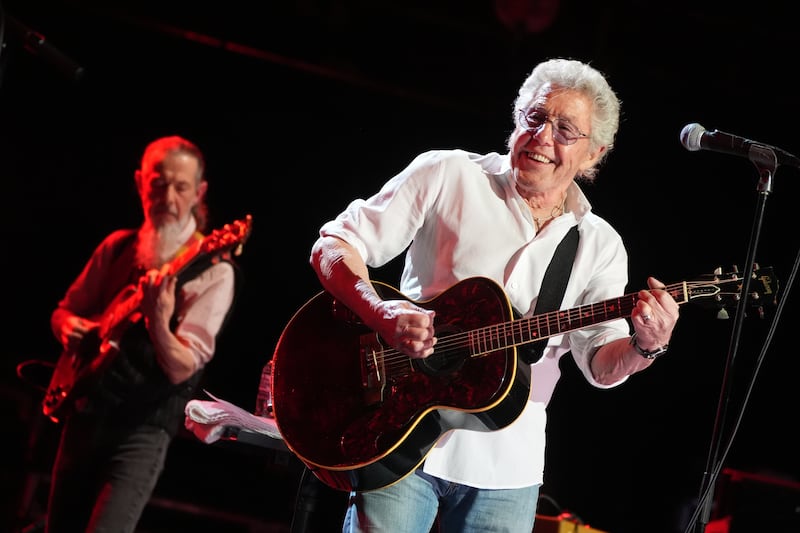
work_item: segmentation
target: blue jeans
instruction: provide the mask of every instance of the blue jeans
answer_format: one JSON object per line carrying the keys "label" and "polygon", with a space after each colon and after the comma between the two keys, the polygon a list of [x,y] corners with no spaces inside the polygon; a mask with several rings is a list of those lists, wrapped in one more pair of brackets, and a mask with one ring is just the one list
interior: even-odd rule
{"label": "blue jeans", "polygon": [[343,526],[343,533],[427,533],[432,531],[442,533],[532,533],[539,490],[539,486],[516,489],[479,489],[435,478],[419,471],[386,488],[372,491],[351,493]]}

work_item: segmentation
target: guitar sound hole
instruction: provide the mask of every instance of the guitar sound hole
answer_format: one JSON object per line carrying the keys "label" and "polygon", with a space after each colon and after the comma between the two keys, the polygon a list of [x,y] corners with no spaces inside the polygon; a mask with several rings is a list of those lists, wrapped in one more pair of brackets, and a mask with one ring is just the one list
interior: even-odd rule
{"label": "guitar sound hole", "polygon": [[[434,348],[434,353],[429,357],[422,359],[414,359],[413,364],[416,369],[429,375],[438,376],[442,376],[456,372],[462,368],[468,353],[466,349],[461,349],[455,350],[451,348],[445,351],[438,351]],[[436,335],[440,340],[445,337],[459,332],[460,330],[449,325],[445,325],[436,329]]]}

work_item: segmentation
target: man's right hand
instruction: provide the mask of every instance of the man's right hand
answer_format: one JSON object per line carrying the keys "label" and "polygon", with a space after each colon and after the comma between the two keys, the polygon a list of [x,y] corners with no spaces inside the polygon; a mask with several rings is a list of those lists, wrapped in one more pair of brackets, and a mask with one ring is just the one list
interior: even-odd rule
{"label": "man's right hand", "polygon": [[380,336],[401,352],[413,358],[424,358],[432,354],[437,340],[435,336],[434,323],[435,311],[424,309],[407,300],[388,300],[380,303],[378,311],[380,324],[377,330]]}
{"label": "man's right hand", "polygon": [[64,347],[71,350],[76,350],[87,333],[95,329],[99,328],[99,322],[87,319],[76,315],[72,315],[62,322],[59,340]]}

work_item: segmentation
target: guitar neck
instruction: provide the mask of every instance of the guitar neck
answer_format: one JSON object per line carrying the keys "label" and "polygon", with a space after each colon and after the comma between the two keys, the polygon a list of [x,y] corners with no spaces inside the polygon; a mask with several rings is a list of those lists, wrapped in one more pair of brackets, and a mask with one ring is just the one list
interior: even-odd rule
{"label": "guitar neck", "polygon": [[208,239],[209,238],[195,238],[169,263],[168,269],[169,275],[176,275],[180,273],[193,263],[201,254],[201,252]]}
{"label": "guitar neck", "polygon": [[[142,300],[142,293],[137,286],[131,285],[127,289],[110,307],[100,322],[100,328],[99,330],[100,338],[107,338],[110,332],[114,330],[121,324],[129,320],[138,310]],[[127,293],[127,297],[121,297]]]}
{"label": "guitar neck", "polygon": [[[100,337],[105,338],[120,325],[129,320],[139,309],[142,299],[142,293],[137,285],[129,285],[118,295],[116,300],[110,305],[100,322]],[[180,254],[167,264],[167,271],[169,275],[178,275],[200,257],[204,246],[209,238],[198,238],[191,241]]]}
{"label": "guitar neck", "polygon": [[[521,345],[541,340],[593,325],[629,316],[639,299],[638,292],[628,294],[600,302],[589,304],[566,310],[558,310],[530,317],[480,328],[469,333],[469,344],[474,356],[485,355],[494,351]],[[665,286],[666,291],[674,298],[679,305],[689,301],[689,292],[685,281]]]}

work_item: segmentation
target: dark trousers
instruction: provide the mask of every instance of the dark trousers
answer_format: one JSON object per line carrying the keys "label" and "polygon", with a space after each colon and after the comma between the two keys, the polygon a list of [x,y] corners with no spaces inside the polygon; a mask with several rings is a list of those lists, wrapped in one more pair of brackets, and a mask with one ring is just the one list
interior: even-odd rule
{"label": "dark trousers", "polygon": [[76,415],[65,422],[52,473],[46,528],[46,533],[133,533],[147,503],[163,470],[167,451],[172,438],[164,429],[146,424],[127,429],[121,421],[107,421]]}

